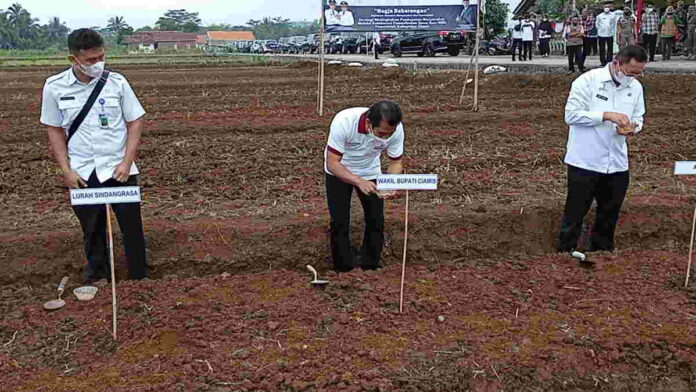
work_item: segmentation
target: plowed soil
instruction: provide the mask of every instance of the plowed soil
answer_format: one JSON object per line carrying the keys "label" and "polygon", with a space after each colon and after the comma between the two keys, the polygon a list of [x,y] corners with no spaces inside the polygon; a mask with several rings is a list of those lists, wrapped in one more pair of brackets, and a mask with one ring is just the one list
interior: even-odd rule
{"label": "plowed soil", "polygon": [[[119,283],[119,339],[112,341],[110,289],[103,289],[92,303],[79,303],[68,295],[66,308],[48,315],[40,305],[55,295],[55,283],[68,274],[75,288],[83,264],[80,229],[47,148],[45,132],[38,123],[42,80],[60,69],[0,70],[0,206],[0,351],[1,391],[498,391],[618,390],[623,391],[696,391],[696,287],[683,288],[696,178],[672,176],[673,161],[695,158],[696,138],[693,132],[696,77],[679,75],[643,77],[648,107],[645,132],[630,141],[632,182],[617,232],[617,253],[597,255],[598,266],[589,270],[552,251],[565,197],[563,109],[572,78],[563,76],[495,75],[481,77],[481,111],[472,113],[470,96],[462,107],[457,105],[464,73],[327,68],[327,115],[316,115],[316,66],[309,64],[259,67],[121,67],[149,112],[139,162],[145,200],[143,209],[152,280]],[[407,171],[440,174],[440,191],[412,193],[406,295],[403,315],[398,309],[404,222],[403,198],[388,202],[384,270],[336,275],[330,271],[322,155],[332,114],[346,107],[364,106],[383,97],[400,102],[405,112]],[[325,290],[309,288],[305,264],[314,264],[331,283]],[[125,277],[123,250],[117,240],[118,276]],[[354,203],[355,242],[360,240],[360,209]]]}

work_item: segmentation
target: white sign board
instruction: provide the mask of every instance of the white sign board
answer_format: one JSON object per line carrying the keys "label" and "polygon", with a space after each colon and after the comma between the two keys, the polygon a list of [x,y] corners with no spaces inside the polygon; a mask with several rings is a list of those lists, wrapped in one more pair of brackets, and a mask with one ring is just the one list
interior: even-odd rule
{"label": "white sign board", "polygon": [[115,204],[120,203],[137,203],[141,202],[141,192],[139,187],[134,186],[132,187],[122,187],[83,189],[74,189],[70,190],[70,196],[72,206],[81,205]]}
{"label": "white sign board", "polygon": [[674,175],[696,175],[696,161],[675,161],[675,166]]}
{"label": "white sign board", "polygon": [[438,176],[435,174],[403,174],[399,175],[382,175],[377,178],[377,190],[380,191],[403,190],[437,190],[438,184]]}

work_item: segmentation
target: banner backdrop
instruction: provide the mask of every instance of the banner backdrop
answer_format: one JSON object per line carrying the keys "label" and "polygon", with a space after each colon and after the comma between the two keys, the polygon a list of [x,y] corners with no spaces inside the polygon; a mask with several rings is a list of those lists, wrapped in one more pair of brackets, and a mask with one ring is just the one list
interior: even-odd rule
{"label": "banner backdrop", "polygon": [[375,32],[439,30],[476,31],[477,0],[361,0],[345,1],[326,1],[324,12],[325,26],[325,32]]}

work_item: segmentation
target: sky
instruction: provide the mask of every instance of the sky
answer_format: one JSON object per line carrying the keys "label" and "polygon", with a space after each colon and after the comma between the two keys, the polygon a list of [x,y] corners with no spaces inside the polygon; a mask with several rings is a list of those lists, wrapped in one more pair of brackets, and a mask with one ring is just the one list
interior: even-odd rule
{"label": "sky", "polygon": [[[190,12],[199,12],[204,25],[216,23],[225,23],[233,25],[243,25],[250,19],[259,19],[265,16],[280,16],[296,21],[311,20],[319,17],[320,0],[10,0],[0,0],[0,9],[5,9],[17,1],[44,25],[50,17],[57,16],[72,29],[95,26],[105,27],[108,19],[114,16],[123,16],[128,24],[136,28],[154,24],[163,13],[170,9],[185,9]],[[502,0],[511,4],[511,10],[516,6],[519,0]]]}

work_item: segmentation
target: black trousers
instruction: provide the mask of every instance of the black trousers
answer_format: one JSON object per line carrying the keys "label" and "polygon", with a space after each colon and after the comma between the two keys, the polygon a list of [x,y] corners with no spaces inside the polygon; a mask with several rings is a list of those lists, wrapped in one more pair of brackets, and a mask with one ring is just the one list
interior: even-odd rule
{"label": "black trousers", "polygon": [[657,34],[642,34],[642,45],[649,55],[649,61],[654,61],[656,51],[657,41]]}
{"label": "black trousers", "polygon": [[384,201],[376,195],[364,195],[360,190],[332,175],[326,174],[326,183],[327,197],[330,216],[331,248],[334,270],[345,272],[352,270],[355,265],[355,254],[352,248],[350,234],[351,203],[352,193],[355,188],[363,208],[365,224],[365,230],[360,255],[362,260],[361,267],[366,270],[379,268],[384,239]]}
{"label": "black trousers", "polygon": [[550,38],[541,38],[540,37],[539,42],[540,55],[549,55],[550,53]]}
{"label": "black trousers", "polygon": [[614,37],[598,37],[599,49],[599,53],[601,65],[604,66],[613,61],[613,53]]}
{"label": "black trousers", "polygon": [[569,71],[575,72],[574,64],[577,64],[581,72],[584,71],[584,67],[583,46],[581,45],[572,45],[566,47],[567,54],[568,58],[569,67]]}
{"label": "black trousers", "polygon": [[[84,274],[84,278],[89,280],[110,279],[109,252],[106,229],[106,205],[85,205],[73,207],[82,227],[84,238],[84,249],[88,262],[88,266]],[[119,224],[122,233],[125,252],[128,262],[130,279],[143,279],[147,277],[147,269],[146,252],[141,213],[141,207],[139,203],[111,204]],[[114,179],[110,179],[103,183],[99,182],[95,172],[93,172],[87,182],[88,188],[103,188],[125,186],[136,186],[138,182],[138,176],[130,176],[126,183],[120,183]]]}
{"label": "black trousers", "polygon": [[569,252],[576,249],[578,240],[581,234],[584,218],[592,205],[593,199],[597,201],[596,217],[591,237],[591,251],[614,251],[614,235],[621,207],[625,198],[630,180],[629,171],[610,174],[604,174],[575,167],[568,165],[568,193],[557,246],[558,252]]}
{"label": "black trousers", "polygon": [[374,44],[374,47],[373,47],[375,59],[379,59],[380,46],[379,44]]}
{"label": "black trousers", "polygon": [[515,58],[515,53],[518,52],[518,56],[521,60],[522,58],[522,51],[523,47],[521,39],[513,39],[512,44],[511,53],[512,51],[512,59],[514,62]]}
{"label": "black trousers", "polygon": [[533,50],[533,42],[531,41],[523,41],[523,57],[525,60],[527,59],[531,61],[532,60]]}
{"label": "black trousers", "polygon": [[671,54],[672,54],[675,42],[675,37],[661,37],[660,44],[661,42],[661,49],[663,60],[670,60],[671,58]]}
{"label": "black trousers", "polygon": [[583,39],[583,63],[584,63],[587,57],[591,55],[596,55],[597,53],[597,37],[586,37],[584,38]]}

